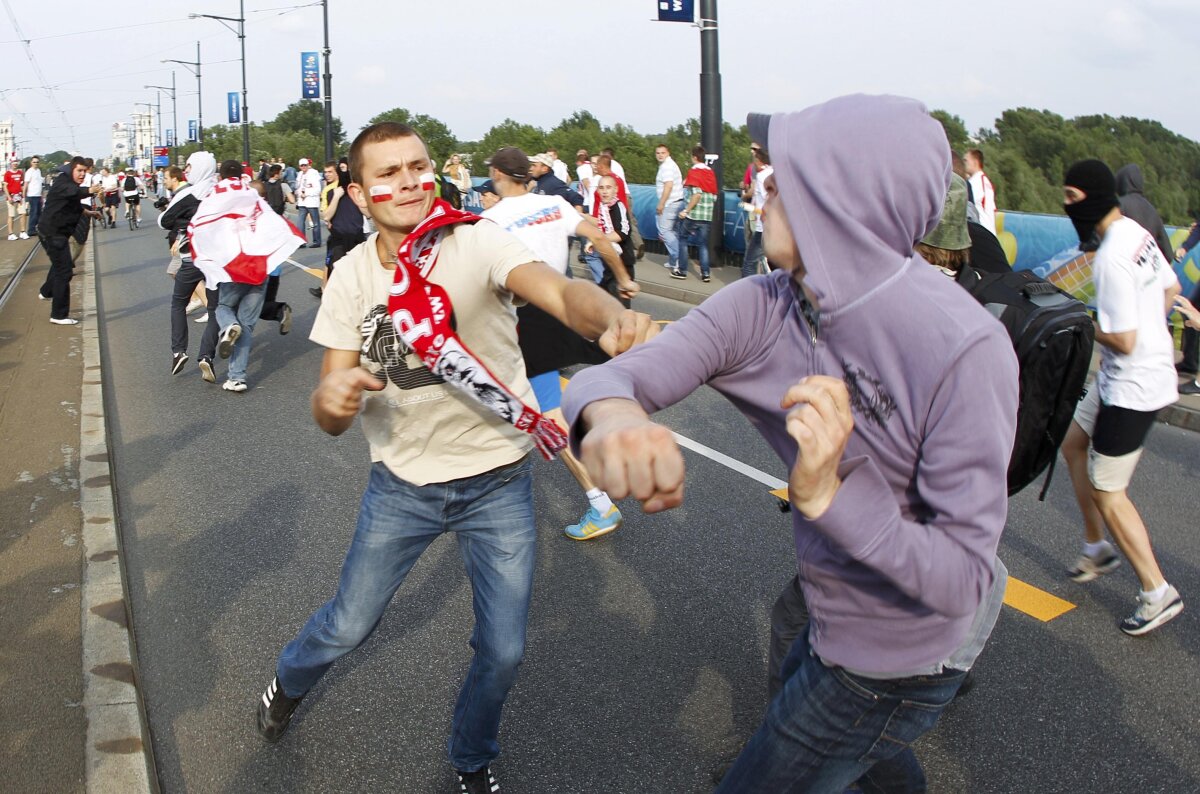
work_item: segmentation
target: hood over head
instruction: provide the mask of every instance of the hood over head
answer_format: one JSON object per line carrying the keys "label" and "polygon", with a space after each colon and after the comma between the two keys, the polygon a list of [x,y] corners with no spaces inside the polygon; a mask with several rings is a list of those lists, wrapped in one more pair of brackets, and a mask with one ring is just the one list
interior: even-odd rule
{"label": "hood over head", "polygon": [[1144,192],[1144,177],[1139,166],[1135,164],[1127,164],[1116,172],[1116,186],[1118,197],[1134,193],[1140,194]]}
{"label": "hood over head", "polygon": [[185,169],[187,185],[174,194],[168,206],[166,212],[188,195],[194,196],[198,200],[203,200],[212,190],[216,183],[216,158],[208,151],[197,151],[190,155],[186,161],[189,168]]}
{"label": "hood over head", "polygon": [[942,212],[951,172],[950,148],[944,130],[921,102],[903,97],[859,95],[840,97],[795,113],[753,114],[748,118],[751,139],[766,142],[773,166],[777,190],[807,273],[803,282],[816,297],[822,314],[836,311],[866,297],[893,276],[897,276],[913,254],[914,244],[935,227]]}

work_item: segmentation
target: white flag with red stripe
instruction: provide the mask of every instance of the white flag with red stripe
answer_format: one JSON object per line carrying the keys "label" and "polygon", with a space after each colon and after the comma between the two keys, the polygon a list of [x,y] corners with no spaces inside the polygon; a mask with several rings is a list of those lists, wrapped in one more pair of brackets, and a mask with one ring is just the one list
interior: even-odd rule
{"label": "white flag with red stripe", "polygon": [[209,195],[202,200],[187,229],[194,265],[203,272],[207,286],[211,289],[224,282],[261,284],[271,275],[276,274],[290,255],[306,242],[306,238],[290,221],[273,211],[257,193],[238,177],[219,181]]}

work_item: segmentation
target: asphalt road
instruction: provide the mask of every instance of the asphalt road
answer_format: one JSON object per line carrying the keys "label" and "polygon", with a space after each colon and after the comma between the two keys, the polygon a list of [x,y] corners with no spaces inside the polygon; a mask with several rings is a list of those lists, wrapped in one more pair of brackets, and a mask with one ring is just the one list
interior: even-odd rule
{"label": "asphalt road", "polygon": [[[470,593],[453,541],[443,537],[421,559],[370,641],[334,668],[308,697],[283,742],[271,747],[258,738],[251,715],[279,651],[316,607],[332,595],[368,470],[366,444],[356,429],[335,440],[318,431],[309,417],[308,398],[319,368],[320,350],[306,339],[318,305],[306,292],[315,282],[299,270],[286,273],[280,295],[296,308],[295,330],[282,337],[271,322],[256,330],[246,395],[229,394],[201,381],[193,363],[202,326],[192,324],[191,363],[181,376],[170,376],[166,247],[149,221],[136,233],[123,228],[97,233],[98,293],[104,320],[104,375],[123,540],[141,673],[159,776],[165,792],[453,792],[444,750],[453,700],[469,659]],[[596,543],[575,544],[559,534],[585,508],[581,493],[561,464],[537,463],[534,496],[541,536],[526,662],[506,709],[497,768],[506,792],[703,792],[711,789],[710,771],[756,727],[763,707],[768,608],[795,568],[788,521],[760,483],[689,451],[685,506],[652,518],[626,503],[624,529]],[[1072,584],[1060,572],[1076,555],[1080,529],[1065,470],[1061,466],[1046,504],[1027,492],[1013,499],[1001,554],[1014,576],[1079,606],[1047,624],[1006,606],[977,671],[978,683],[917,746],[934,792],[1200,791],[1200,663],[1200,551],[1192,512],[1197,436],[1162,425],[1154,430],[1131,492],[1151,529],[1165,573],[1192,605],[1173,624],[1141,639],[1127,638],[1115,626],[1133,607],[1136,581],[1128,568],[1086,586]],[[780,478],[785,469],[736,411],[707,388],[659,416],[673,430]],[[678,318],[687,306],[647,296],[636,305],[662,319]],[[298,258],[316,264],[324,251],[306,250]]]}

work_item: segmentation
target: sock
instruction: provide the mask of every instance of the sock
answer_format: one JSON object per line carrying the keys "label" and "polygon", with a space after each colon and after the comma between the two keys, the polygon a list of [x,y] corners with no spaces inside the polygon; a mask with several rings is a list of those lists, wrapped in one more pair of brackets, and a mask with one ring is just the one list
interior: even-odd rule
{"label": "sock", "polygon": [[603,517],[614,505],[606,493],[597,488],[593,488],[585,493],[591,506]]}
{"label": "sock", "polygon": [[1161,601],[1166,594],[1168,589],[1168,584],[1164,581],[1160,586],[1150,591],[1142,591],[1141,594],[1144,600],[1154,603],[1155,602]]}
{"label": "sock", "polygon": [[1094,543],[1084,541],[1084,554],[1092,558],[1096,558],[1103,552],[1108,551],[1109,545],[1106,540],[1101,540],[1101,541]]}

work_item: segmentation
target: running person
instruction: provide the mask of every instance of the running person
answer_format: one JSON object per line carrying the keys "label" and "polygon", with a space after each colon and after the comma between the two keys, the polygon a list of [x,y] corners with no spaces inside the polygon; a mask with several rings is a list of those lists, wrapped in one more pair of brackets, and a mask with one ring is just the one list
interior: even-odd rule
{"label": "running person", "polygon": [[1115,569],[1121,561],[1104,535],[1105,526],[1133,567],[1141,585],[1136,611],[1120,623],[1121,630],[1133,637],[1150,632],[1178,615],[1184,609],[1181,595],[1164,578],[1156,560],[1145,525],[1126,491],[1158,411],[1177,400],[1177,381],[1173,363],[1173,341],[1164,319],[1180,290],[1179,282],[1150,233],[1120,212],[1114,173],[1100,160],[1084,160],[1070,167],[1064,179],[1065,209],[1083,243],[1098,234],[1101,241],[1093,262],[1097,312],[1095,340],[1101,347],[1101,361],[1094,385],[1080,403],[1061,448],[1084,520],[1085,538],[1082,555],[1067,573],[1075,582],[1087,582]]}
{"label": "running person", "polygon": [[115,227],[116,208],[120,205],[120,187],[123,180],[123,174],[113,174],[106,168],[102,168],[100,174],[100,182],[102,190],[103,200],[102,204],[103,212],[102,223],[106,223],[109,228]]}

